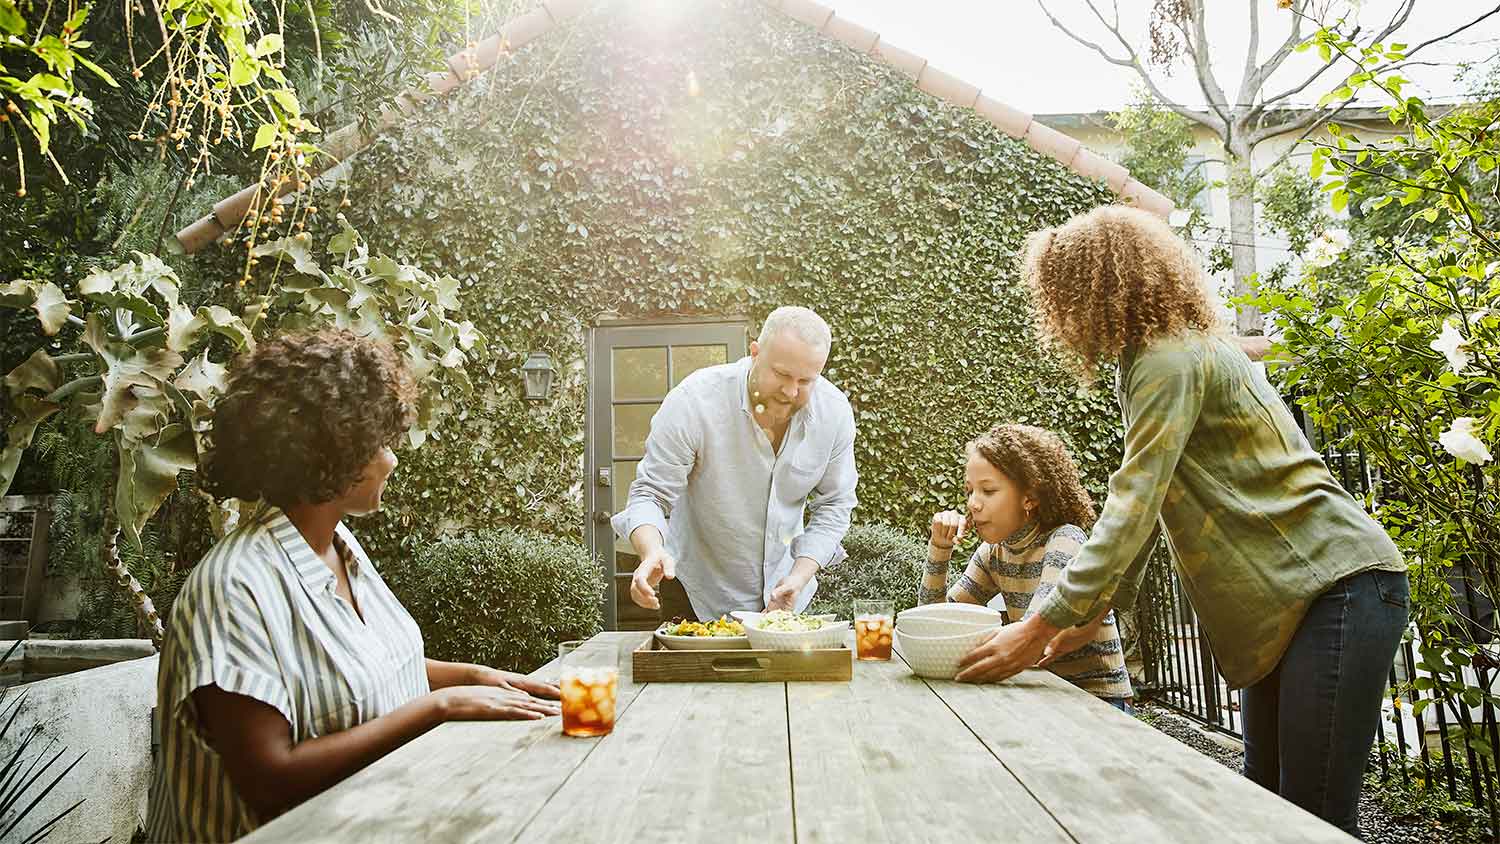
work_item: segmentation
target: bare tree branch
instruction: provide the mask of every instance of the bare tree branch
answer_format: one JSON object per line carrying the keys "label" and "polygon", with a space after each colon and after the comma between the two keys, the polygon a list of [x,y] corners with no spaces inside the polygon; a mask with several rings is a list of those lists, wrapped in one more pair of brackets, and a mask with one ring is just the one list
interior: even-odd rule
{"label": "bare tree branch", "polygon": [[1250,85],[1256,74],[1260,37],[1259,12],[1259,5],[1253,2],[1246,5],[1249,11],[1249,38],[1240,88],[1236,100],[1237,106],[1249,103],[1245,93],[1249,91],[1252,97],[1255,90]]}
{"label": "bare tree branch", "polygon": [[1061,22],[1047,7],[1044,0],[1037,0],[1038,6],[1054,27],[1079,44],[1094,51],[1111,64],[1132,69],[1141,78],[1157,101],[1181,116],[1207,127],[1222,137],[1228,132],[1228,122],[1218,115],[1193,110],[1169,99],[1146,70],[1135,50],[1121,32],[1117,20],[1112,27],[1090,0],[1087,4],[1125,50],[1125,57],[1115,56],[1099,44],[1081,36]]}
{"label": "bare tree branch", "polygon": [[[1402,0],[1387,23],[1372,39],[1372,43],[1382,42],[1405,24],[1414,9],[1416,0]],[[1304,90],[1338,62],[1340,57],[1333,56],[1301,84],[1280,94],[1263,100],[1261,104],[1262,111],[1274,103],[1294,95]],[[1414,49],[1418,49],[1462,31],[1484,19],[1483,17],[1448,34],[1425,42]],[[1351,40],[1359,35],[1360,28],[1356,27],[1350,34]]]}
{"label": "bare tree branch", "polygon": [[1207,101],[1227,124],[1232,124],[1230,113],[1226,111],[1229,105],[1227,97],[1212,72],[1209,54],[1205,20],[1206,14],[1202,0],[1192,0],[1191,15],[1193,26],[1193,37],[1187,39],[1200,87],[1206,96]]}
{"label": "bare tree branch", "polygon": [[1269,172],[1288,158],[1300,145],[1306,139],[1352,104],[1352,99],[1346,101],[1335,108],[1308,111],[1301,116],[1290,121],[1269,126],[1264,126],[1251,133],[1249,137],[1252,146],[1270,138],[1296,131],[1303,130],[1300,136],[1263,172]]}
{"label": "bare tree branch", "polygon": [[[1256,42],[1252,41],[1251,49],[1247,53],[1246,70],[1237,99],[1237,104],[1252,106],[1252,118],[1261,108],[1255,105],[1255,97],[1267,80],[1295,50],[1302,41],[1301,29],[1306,0],[1298,0],[1292,11],[1293,17],[1292,28],[1288,36],[1266,61],[1258,67],[1254,64],[1257,58]],[[1258,15],[1256,4],[1251,4],[1252,15]]]}

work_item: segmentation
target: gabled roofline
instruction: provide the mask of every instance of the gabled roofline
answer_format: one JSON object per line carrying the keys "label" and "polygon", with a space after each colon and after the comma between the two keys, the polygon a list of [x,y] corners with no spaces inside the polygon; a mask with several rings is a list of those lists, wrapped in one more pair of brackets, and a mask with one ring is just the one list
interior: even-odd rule
{"label": "gabled roofline", "polygon": [[[863,54],[868,54],[910,77],[919,89],[949,103],[976,111],[1007,135],[1016,138],[1086,178],[1104,182],[1121,199],[1166,218],[1174,208],[1172,201],[1134,179],[1126,168],[1083,146],[1080,142],[1025,113],[985,94],[977,87],[933,66],[924,58],[884,40],[881,35],[837,15],[832,8],[810,0],[760,0],[766,4]],[[427,74],[427,88],[407,90],[382,109],[373,129],[367,132],[353,122],[330,133],[321,147],[335,167],[374,141],[379,132],[402,123],[423,101],[449,92],[493,67],[501,57],[581,15],[599,0],[544,0],[540,7],[508,21],[499,32],[447,58],[448,71]],[[194,253],[240,225],[263,188],[257,183],[217,202],[209,213],[176,233],[175,240],[184,253]],[[276,196],[301,188],[301,184],[282,183]]]}

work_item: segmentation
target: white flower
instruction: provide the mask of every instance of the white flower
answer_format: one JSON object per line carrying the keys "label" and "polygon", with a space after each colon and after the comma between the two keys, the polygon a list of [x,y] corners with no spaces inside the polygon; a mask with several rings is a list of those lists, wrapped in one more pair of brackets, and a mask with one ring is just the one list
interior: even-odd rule
{"label": "white flower", "polygon": [[1338,256],[1350,246],[1351,242],[1349,234],[1344,229],[1329,229],[1311,243],[1304,257],[1306,262],[1320,268],[1330,266],[1336,261]]}
{"label": "white flower", "polygon": [[1456,375],[1462,375],[1471,360],[1467,341],[1459,331],[1456,321],[1450,319],[1444,323],[1442,331],[1438,338],[1429,344],[1430,348],[1445,355],[1451,367]]}
{"label": "white flower", "polygon": [[1471,417],[1460,417],[1455,419],[1449,429],[1439,436],[1439,443],[1448,453],[1468,463],[1481,464],[1489,462],[1492,458],[1490,451],[1474,432],[1477,420]]}

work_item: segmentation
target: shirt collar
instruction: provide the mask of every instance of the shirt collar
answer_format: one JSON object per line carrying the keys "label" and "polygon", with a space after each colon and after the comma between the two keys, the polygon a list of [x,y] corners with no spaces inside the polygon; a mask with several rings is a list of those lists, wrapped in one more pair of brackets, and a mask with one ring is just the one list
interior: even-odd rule
{"label": "shirt collar", "polygon": [[1039,520],[1033,520],[1024,525],[1011,535],[1002,541],[1002,545],[1009,551],[1013,553],[1023,551],[1033,546],[1037,541],[1041,533],[1041,526]]}
{"label": "shirt collar", "polygon": [[[281,547],[299,577],[310,589],[325,588],[335,580],[335,574],[310,546],[297,528],[280,508],[265,504],[258,513],[259,520],[266,526]],[[350,578],[356,577],[358,573],[358,561],[345,535],[345,527],[341,523],[336,526],[336,538],[351,551],[344,557]]]}

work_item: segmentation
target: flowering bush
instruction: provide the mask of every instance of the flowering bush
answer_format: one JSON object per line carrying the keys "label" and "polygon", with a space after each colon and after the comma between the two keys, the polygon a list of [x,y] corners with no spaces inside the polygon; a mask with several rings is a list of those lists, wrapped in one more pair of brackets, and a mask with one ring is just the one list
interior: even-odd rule
{"label": "flowering bush", "polygon": [[1476,707],[1492,692],[1464,682],[1464,668],[1484,658],[1480,646],[1493,636],[1478,625],[1467,601],[1454,601],[1455,585],[1473,585],[1494,597],[1500,584],[1500,483],[1496,485],[1490,445],[1500,430],[1500,246],[1490,207],[1500,149],[1500,102],[1481,103],[1432,117],[1421,100],[1403,95],[1401,77],[1367,70],[1402,57],[1401,45],[1357,44],[1334,29],[1323,29],[1308,43],[1357,66],[1339,96],[1347,98],[1360,88],[1377,88],[1394,102],[1387,110],[1400,136],[1373,144],[1333,126],[1331,141],[1315,148],[1311,175],[1322,179],[1335,213],[1352,206],[1365,219],[1382,214],[1391,224],[1353,293],[1329,298],[1327,288],[1350,289],[1338,276],[1350,238],[1332,231],[1308,248],[1300,276],[1266,283],[1247,301],[1273,313],[1280,331],[1278,375],[1322,429],[1339,433],[1335,447],[1357,447],[1367,455],[1378,484],[1369,504],[1411,563],[1415,618],[1420,636],[1417,688]]}

